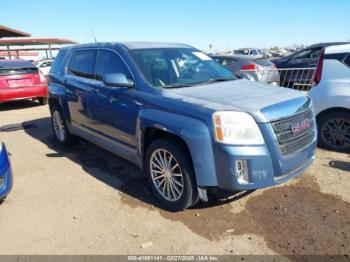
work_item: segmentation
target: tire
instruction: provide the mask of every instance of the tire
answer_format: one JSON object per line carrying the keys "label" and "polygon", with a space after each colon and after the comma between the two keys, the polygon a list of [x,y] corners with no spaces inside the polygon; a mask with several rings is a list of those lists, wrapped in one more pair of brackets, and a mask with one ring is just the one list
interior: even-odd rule
{"label": "tire", "polygon": [[0,198],[0,205],[5,201],[6,197],[6,196],[2,198]]}
{"label": "tire", "polygon": [[[150,185],[154,193],[164,208],[171,211],[180,211],[190,207],[198,201],[198,194],[194,171],[186,149],[179,145],[179,143],[171,139],[160,139],[152,142],[148,147],[145,158],[145,168]],[[168,165],[163,164],[165,158]]]}
{"label": "tire", "polygon": [[54,134],[55,137],[58,142],[63,145],[68,145],[72,143],[73,138],[68,129],[67,126],[63,113],[59,105],[54,105],[52,106],[51,115],[51,121],[52,127]]}
{"label": "tire", "polygon": [[39,102],[41,105],[45,105],[48,104],[48,98],[46,97],[42,97],[38,98]]}
{"label": "tire", "polygon": [[346,112],[331,112],[326,114],[319,117],[318,122],[318,142],[320,147],[330,150],[345,152],[350,151],[350,113]]}

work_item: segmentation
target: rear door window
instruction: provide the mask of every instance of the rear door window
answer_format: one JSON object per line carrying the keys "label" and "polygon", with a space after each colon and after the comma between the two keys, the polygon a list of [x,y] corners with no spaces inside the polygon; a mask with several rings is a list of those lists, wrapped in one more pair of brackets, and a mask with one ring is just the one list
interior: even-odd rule
{"label": "rear door window", "polygon": [[127,79],[132,79],[131,75],[125,64],[117,54],[111,51],[104,50],[100,50],[98,53],[98,58],[97,60],[95,73],[96,73],[95,79],[103,82],[103,78],[106,74],[119,73],[126,75]]}
{"label": "rear door window", "polygon": [[78,51],[74,51],[70,60],[68,67],[68,73],[77,76],[85,78],[94,79],[94,70],[96,59],[97,50],[78,50]]}

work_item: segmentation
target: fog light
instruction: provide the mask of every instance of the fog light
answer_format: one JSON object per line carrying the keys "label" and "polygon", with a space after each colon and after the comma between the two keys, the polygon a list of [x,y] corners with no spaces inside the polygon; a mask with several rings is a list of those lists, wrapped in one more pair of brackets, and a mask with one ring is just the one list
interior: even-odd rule
{"label": "fog light", "polygon": [[249,183],[249,179],[248,175],[249,173],[248,166],[248,161],[246,160],[236,160],[236,174],[237,178],[240,183]]}

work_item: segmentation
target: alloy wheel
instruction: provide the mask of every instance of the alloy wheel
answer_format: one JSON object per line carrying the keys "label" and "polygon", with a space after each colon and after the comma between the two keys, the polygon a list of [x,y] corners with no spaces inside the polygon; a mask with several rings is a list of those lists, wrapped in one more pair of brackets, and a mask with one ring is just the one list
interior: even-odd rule
{"label": "alloy wheel", "polygon": [[184,190],[184,179],[181,168],[178,162],[174,156],[168,151],[164,149],[156,149],[153,153],[150,159],[150,170],[152,181],[159,194],[165,199],[169,201],[176,201],[181,198]]}
{"label": "alloy wheel", "polygon": [[66,139],[66,133],[65,126],[63,121],[64,121],[62,117],[60,112],[56,110],[53,114],[52,118],[53,124],[54,129],[55,133],[56,136],[59,141],[62,142]]}
{"label": "alloy wheel", "polygon": [[321,135],[322,138],[329,147],[336,149],[344,149],[349,147],[350,145],[350,121],[344,118],[332,118],[325,122],[322,126],[320,131]]}

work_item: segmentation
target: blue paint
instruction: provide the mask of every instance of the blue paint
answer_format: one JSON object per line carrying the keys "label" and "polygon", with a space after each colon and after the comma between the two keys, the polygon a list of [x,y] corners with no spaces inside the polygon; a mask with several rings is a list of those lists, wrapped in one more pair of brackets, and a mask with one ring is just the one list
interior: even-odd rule
{"label": "blue paint", "polygon": [[13,179],[12,178],[12,172],[10,163],[6,149],[5,145],[3,143],[2,146],[0,150],[0,176],[2,183],[0,183],[0,200],[7,196],[7,194],[11,191]]}

